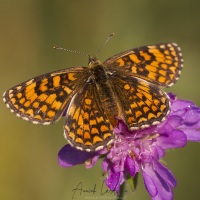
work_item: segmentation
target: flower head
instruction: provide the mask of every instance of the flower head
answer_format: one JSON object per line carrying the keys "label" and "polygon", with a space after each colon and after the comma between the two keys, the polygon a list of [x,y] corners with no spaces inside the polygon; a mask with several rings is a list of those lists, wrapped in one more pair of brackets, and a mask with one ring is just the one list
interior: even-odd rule
{"label": "flower head", "polygon": [[[153,200],[160,200],[164,198],[167,200],[173,199],[173,193],[172,188],[176,187],[176,180],[171,171],[166,168],[164,164],[162,164],[160,160],[165,156],[165,152],[167,149],[184,147],[187,143],[187,141],[200,141],[200,108],[190,101],[176,99],[176,96],[169,94],[171,105],[171,110],[166,120],[159,124],[144,129],[138,130],[130,131],[124,122],[120,118],[118,121],[118,125],[114,130],[115,136],[116,136],[112,146],[109,150],[105,149],[95,153],[81,152],[67,145],[60,150],[59,155],[59,164],[64,167],[67,167],[82,163],[86,163],[86,167],[91,167],[95,164],[99,157],[103,154],[106,156],[102,164],[102,168],[107,175],[106,180],[106,184],[110,189],[116,191],[119,195],[120,187],[129,175],[134,178],[137,173],[141,171],[146,189]],[[76,162],[71,161],[75,158],[70,156],[73,151],[76,155]],[[91,162],[85,162],[88,158]]]}

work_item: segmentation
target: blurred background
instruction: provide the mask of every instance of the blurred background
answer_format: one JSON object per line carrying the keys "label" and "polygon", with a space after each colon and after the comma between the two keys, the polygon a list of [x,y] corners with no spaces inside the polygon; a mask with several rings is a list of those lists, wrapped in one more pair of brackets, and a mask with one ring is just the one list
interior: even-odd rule
{"label": "blurred background", "polygon": [[[114,37],[99,53],[98,58],[102,61],[115,54],[137,46],[167,42],[177,42],[182,49],[184,60],[184,68],[180,79],[175,86],[167,90],[177,94],[179,98],[190,99],[200,106],[199,78],[200,70],[200,2],[195,0],[188,1],[184,0],[169,1],[163,0],[108,0],[87,0],[83,1],[79,0],[58,1],[46,0],[22,0],[18,1],[0,0],[0,76],[0,94],[15,85],[40,74],[64,68],[83,65],[87,66],[88,58],[79,54],[56,51],[52,48],[54,45],[84,52],[90,54],[95,52],[102,44],[110,33],[115,33]],[[84,189],[92,189],[96,183],[97,194],[88,193],[76,194],[73,199],[115,199],[115,195],[110,193],[103,196],[99,194],[103,179],[100,161],[93,168],[88,170],[82,165],[66,169],[60,167],[57,162],[57,153],[66,142],[63,136],[63,130],[64,118],[54,125],[48,126],[34,125],[18,118],[8,110],[2,101],[0,101],[0,150],[1,154],[0,165],[0,199],[7,200],[36,200],[61,200],[72,199],[73,195],[72,191],[81,181]],[[199,187],[200,173],[200,143],[189,143],[184,149],[170,150],[165,158],[167,166],[174,174],[178,181],[178,186],[174,191],[176,200],[190,199],[192,200],[199,199],[200,193]],[[128,184],[125,199],[135,199],[145,200],[150,198],[144,187],[142,179],[140,175],[137,191],[132,192]]]}

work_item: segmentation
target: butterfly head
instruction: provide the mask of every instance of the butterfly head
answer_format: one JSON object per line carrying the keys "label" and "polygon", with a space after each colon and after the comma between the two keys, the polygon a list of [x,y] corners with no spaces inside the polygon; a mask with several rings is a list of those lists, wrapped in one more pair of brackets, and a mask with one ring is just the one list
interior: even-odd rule
{"label": "butterfly head", "polygon": [[88,64],[90,68],[93,68],[98,65],[101,65],[101,63],[97,58],[97,57],[93,55],[89,55],[89,60]]}

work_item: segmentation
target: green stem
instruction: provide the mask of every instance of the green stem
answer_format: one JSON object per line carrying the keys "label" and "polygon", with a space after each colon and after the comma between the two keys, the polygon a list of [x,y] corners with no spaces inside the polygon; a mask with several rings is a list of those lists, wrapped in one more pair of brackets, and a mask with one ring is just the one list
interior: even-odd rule
{"label": "green stem", "polygon": [[123,200],[125,191],[125,181],[120,187],[120,194],[118,195],[116,200]]}

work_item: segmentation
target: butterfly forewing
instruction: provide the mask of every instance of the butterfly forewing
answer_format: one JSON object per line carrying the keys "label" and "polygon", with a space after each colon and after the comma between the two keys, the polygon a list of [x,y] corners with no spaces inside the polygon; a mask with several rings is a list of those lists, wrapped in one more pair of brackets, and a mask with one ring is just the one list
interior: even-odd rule
{"label": "butterfly forewing", "polygon": [[104,62],[104,66],[119,66],[122,70],[130,73],[130,74],[160,86],[167,87],[173,85],[179,77],[183,64],[182,54],[179,47],[174,43],[165,43],[161,44],[145,46],[139,48],[135,48],[116,55],[111,57]]}
{"label": "butterfly forewing", "polygon": [[66,106],[71,98],[75,94],[88,78],[87,75],[88,68],[80,67],[75,68],[60,70],[50,73],[45,74],[34,78],[20,84],[12,88],[5,93],[3,98],[6,104],[17,116],[34,123],[45,124],[49,124],[55,122],[62,114]]}

